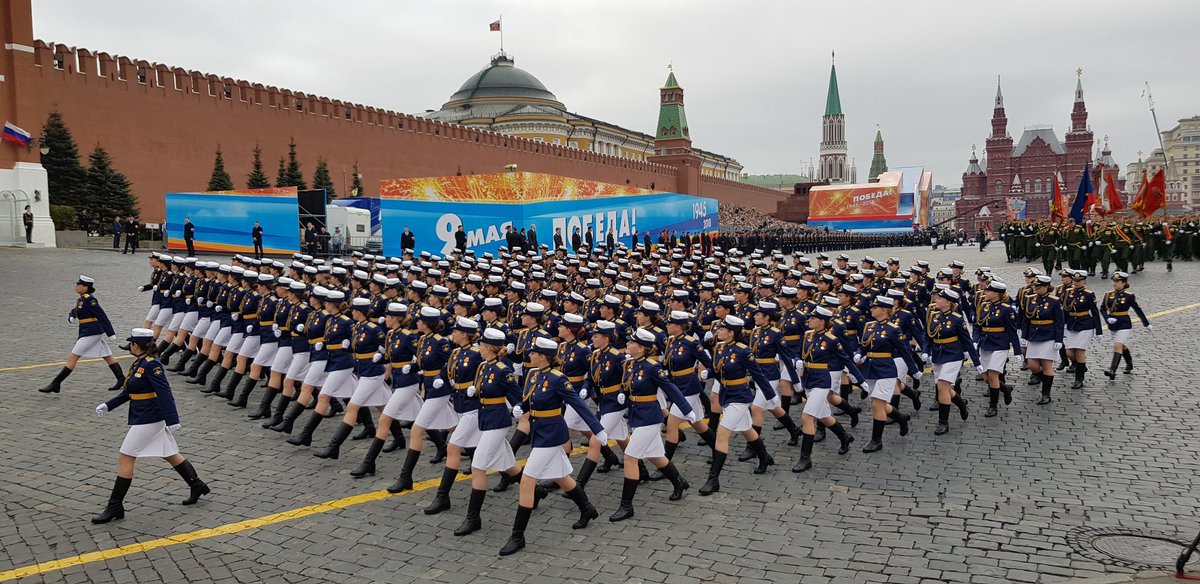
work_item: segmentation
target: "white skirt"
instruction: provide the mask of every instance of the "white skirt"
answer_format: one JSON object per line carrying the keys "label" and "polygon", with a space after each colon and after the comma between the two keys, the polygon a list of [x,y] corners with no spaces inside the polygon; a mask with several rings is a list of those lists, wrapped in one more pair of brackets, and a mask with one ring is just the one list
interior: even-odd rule
{"label": "white skirt", "polygon": [[111,350],[107,343],[105,335],[101,334],[96,334],[78,338],[73,347],[71,353],[83,358],[99,358],[111,356],[112,354]]}
{"label": "white skirt", "polygon": [[359,377],[351,398],[351,403],[365,407],[378,407],[386,405],[389,401],[391,396],[391,390],[383,380],[382,373],[381,375],[366,377]]}
{"label": "white skirt", "polygon": [[807,400],[804,405],[802,412],[819,420],[832,416],[831,406],[828,401],[828,397],[833,390],[832,384],[830,387],[824,387],[806,388]]}
{"label": "white skirt", "polygon": [[165,421],[160,421],[155,423],[131,425],[120,448],[120,453],[137,458],[152,457],[169,457],[179,453],[179,449],[173,436],[167,428]]}
{"label": "white skirt", "polygon": [[418,392],[418,386],[414,385],[398,388],[393,391],[382,413],[393,420],[406,421],[414,421],[420,412],[423,402]]}
{"label": "white skirt", "polygon": [[1008,355],[1008,350],[997,350],[995,351],[985,351],[980,353],[981,363],[987,371],[1003,372],[1005,371]]}
{"label": "white skirt", "polygon": [[454,428],[458,424],[459,414],[455,412],[450,401],[449,395],[425,400],[422,404],[418,414],[413,424],[428,430],[441,430]]}
{"label": "white skirt", "polygon": [[1064,338],[1064,347],[1067,349],[1087,349],[1088,346],[1095,334],[1094,330],[1089,329],[1081,331],[1066,331]]}
{"label": "white skirt", "polygon": [[894,361],[897,372],[897,378],[902,379],[909,373],[907,364],[902,358],[896,357]]}
{"label": "white skirt", "polygon": [[[510,445],[508,441],[508,427],[483,431],[479,431],[476,423],[476,429],[478,436],[475,452],[471,459],[471,468],[488,471],[505,471],[515,466],[516,462]],[[464,426],[460,425],[460,429]]]}
{"label": "white skirt", "polygon": [[154,320],[152,325],[163,327],[169,325],[173,317],[173,308],[161,307]]}
{"label": "white skirt", "polygon": [[327,376],[325,368],[326,360],[318,360],[314,361],[310,360],[305,374],[303,380],[303,384],[313,387],[320,387],[325,383]]}
{"label": "white skirt", "polygon": [[[799,383],[799,379],[791,374],[785,364],[785,358],[780,356],[781,357],[777,357],[777,362],[780,368],[781,376],[787,381],[794,385]],[[800,374],[799,367],[795,367],[797,376]]]}
{"label": "white skirt", "polygon": [[305,378],[309,368],[309,358],[310,354],[306,352],[301,353],[292,353],[285,377],[288,379],[303,381]]}
{"label": "white skirt", "polygon": [[567,455],[561,446],[551,446],[549,447],[537,447],[533,448],[524,466],[524,475],[537,480],[546,479],[557,479],[569,476],[573,473],[573,468]]}
{"label": "white skirt", "polygon": [[740,403],[730,403],[724,406],[719,425],[733,432],[743,432],[752,428],[752,417],[749,408],[750,404]]}
{"label": "white skirt", "polygon": [[661,457],[665,457],[665,447],[660,433],[662,424],[634,427],[628,442],[623,449],[624,454],[640,460]]}
{"label": "white skirt", "polygon": [[460,414],[458,423],[450,437],[449,442],[461,448],[474,448],[478,445],[482,433],[479,429],[478,416],[478,410],[474,410]]}
{"label": "white skirt", "polygon": [[766,400],[764,393],[756,385],[754,400],[752,405],[764,410],[772,410],[777,407],[781,407],[781,399],[778,392],[779,380],[768,381],[775,392],[775,397],[770,400]]}
{"label": "white skirt", "polygon": [[934,364],[933,369],[933,376],[938,381],[946,381],[952,384],[957,381],[964,361],[959,360],[940,364]]}
{"label": "white skirt", "polygon": [[1113,342],[1128,346],[1130,343],[1132,336],[1132,329],[1124,329],[1122,330],[1112,331],[1113,338]]}
{"label": "white skirt", "polygon": [[573,408],[567,407],[564,416],[564,420],[570,430],[573,430],[581,432],[591,432],[590,428],[586,423]]}
{"label": "white skirt", "polygon": [[350,398],[354,395],[356,383],[354,372],[352,368],[338,370],[327,372],[327,376],[321,390],[321,394],[340,399],[345,398]]}
{"label": "white skirt", "polygon": [[[236,355],[245,341],[245,333],[241,332],[242,328],[236,326],[236,322],[234,326],[238,328],[236,332],[233,332],[234,328],[231,327],[231,334],[226,345],[224,345],[226,350]],[[218,338],[218,343],[221,341]]]}
{"label": "white skirt", "polygon": [[178,324],[178,330],[190,331],[194,331],[200,319],[198,311],[185,312],[181,322]]}
{"label": "white skirt", "polygon": [[289,345],[279,345],[276,350],[270,369],[274,373],[285,375],[289,369],[292,359],[292,347]]}
{"label": "white skirt", "polygon": [[227,345],[232,335],[232,329],[228,326],[221,326],[218,320],[209,327],[209,330],[206,335],[206,338],[216,344],[223,347]]}
{"label": "white skirt", "polygon": [[152,324],[156,322],[157,317],[161,310],[161,307],[157,304],[152,304],[144,320],[144,321],[149,322]]}
{"label": "white skirt", "polygon": [[600,417],[600,423],[611,440],[625,440],[629,435],[629,430],[628,421],[625,415],[626,409],[607,413]]}
{"label": "white skirt", "polygon": [[246,335],[236,353],[240,357],[245,357],[252,360],[256,357],[261,345],[260,336],[256,333]]}
{"label": "white skirt", "polygon": [[1054,350],[1054,341],[1045,341],[1041,342],[1029,342],[1026,349],[1026,358],[1051,361],[1057,360],[1059,357],[1058,351]]}
{"label": "white skirt", "polygon": [[277,342],[269,342],[267,343],[262,343],[258,349],[254,358],[252,364],[268,368],[273,364],[279,346]]}
{"label": "white skirt", "polygon": [[[703,407],[697,393],[697,395],[685,396],[688,404],[690,405],[693,411],[703,416]],[[669,412],[670,415],[680,419],[686,419],[686,415],[682,411],[677,404],[672,403]]]}
{"label": "white skirt", "polygon": [[895,391],[898,378],[886,378],[884,379],[868,379],[865,383],[871,398],[889,402]]}
{"label": "white skirt", "polygon": [[178,331],[187,313],[185,312],[176,312],[172,314],[170,321],[165,328],[170,331]]}
{"label": "white skirt", "polygon": [[190,329],[194,337],[201,339],[205,338],[213,321],[212,321],[210,317],[202,317],[204,318],[199,318],[194,327],[195,328]]}

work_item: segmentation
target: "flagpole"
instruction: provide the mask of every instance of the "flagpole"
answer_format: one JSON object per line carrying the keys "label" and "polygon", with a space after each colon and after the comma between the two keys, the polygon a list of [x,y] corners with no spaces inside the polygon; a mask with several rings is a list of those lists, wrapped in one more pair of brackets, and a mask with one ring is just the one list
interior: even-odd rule
{"label": "flagpole", "polygon": [[500,24],[500,50],[502,54],[504,52],[503,37],[503,32],[504,32],[502,20],[502,14],[501,14],[498,21]]}
{"label": "flagpole", "polygon": [[[1156,132],[1162,153],[1164,158],[1163,163],[1163,170],[1164,176],[1169,178],[1168,165],[1168,158],[1156,114],[1155,103],[1153,99],[1148,81],[1145,84],[1145,95],[1148,101],[1149,109],[1151,113]],[[1168,215],[1168,205],[1164,200],[1163,208],[1164,216]]]}

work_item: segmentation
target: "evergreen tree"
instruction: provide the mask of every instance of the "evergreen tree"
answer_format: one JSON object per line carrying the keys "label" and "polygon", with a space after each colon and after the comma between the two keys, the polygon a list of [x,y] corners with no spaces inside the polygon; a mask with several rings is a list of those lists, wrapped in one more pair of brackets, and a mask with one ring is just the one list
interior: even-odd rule
{"label": "evergreen tree", "polygon": [[98,145],[89,157],[89,168],[87,172],[87,196],[83,204],[103,217],[136,215],[135,201],[131,191],[131,183],[124,175],[114,169],[109,154],[102,146]]}
{"label": "evergreen tree", "polygon": [[354,174],[351,191],[351,196],[362,197],[366,195],[358,162],[356,161],[353,168],[353,174]]}
{"label": "evergreen tree", "polygon": [[230,176],[226,171],[224,166],[222,152],[220,146],[218,145],[215,156],[214,166],[207,189],[209,191],[225,191],[232,190],[234,186]]}
{"label": "evergreen tree", "polygon": [[281,156],[277,173],[277,177],[275,183],[275,187],[284,187],[289,186],[288,181],[285,158]]}
{"label": "evergreen tree", "polygon": [[48,153],[41,156],[41,162],[48,175],[49,196],[53,204],[79,207],[87,195],[87,171],[80,162],[80,155],[76,144],[60,113],[54,111],[49,115],[42,132],[44,143],[50,149]]}
{"label": "evergreen tree", "polygon": [[336,197],[336,192],[325,159],[319,157],[314,174],[313,189],[323,189],[326,191],[325,198],[327,203]]}
{"label": "evergreen tree", "polygon": [[252,170],[247,179],[247,187],[251,189],[258,189],[269,188],[271,184],[269,179],[265,173],[262,162],[262,150],[257,144],[253,151],[254,155]]}
{"label": "evergreen tree", "polygon": [[289,145],[288,161],[286,169],[287,186],[294,186],[301,190],[307,190],[308,186],[304,179],[296,153],[296,145],[293,137]]}

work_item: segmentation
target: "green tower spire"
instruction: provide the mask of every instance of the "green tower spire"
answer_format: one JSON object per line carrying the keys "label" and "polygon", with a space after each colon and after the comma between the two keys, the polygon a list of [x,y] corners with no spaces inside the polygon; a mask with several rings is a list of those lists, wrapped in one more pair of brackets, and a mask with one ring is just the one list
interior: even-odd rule
{"label": "green tower spire", "polygon": [[683,99],[683,90],[679,85],[669,65],[669,75],[664,85],[660,90],[660,109],[656,131],[656,139],[686,139],[690,140],[690,136],[685,113]]}
{"label": "green tower spire", "polygon": [[837,115],[842,115],[842,112],[836,74],[836,66],[831,63],[831,69],[827,97],[826,109],[824,115],[828,116]]}

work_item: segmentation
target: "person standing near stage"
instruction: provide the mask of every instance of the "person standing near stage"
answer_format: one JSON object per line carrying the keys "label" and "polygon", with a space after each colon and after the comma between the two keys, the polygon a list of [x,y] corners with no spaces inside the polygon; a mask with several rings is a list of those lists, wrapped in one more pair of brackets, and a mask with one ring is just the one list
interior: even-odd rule
{"label": "person standing near stage", "polygon": [[116,341],[115,332],[106,314],[95,297],[94,279],[82,274],[75,284],[75,290],[79,297],[75,306],[68,315],[68,322],[78,324],[78,338],[66,361],[65,365],[50,384],[38,390],[42,393],[59,393],[61,389],[61,382],[72,373],[80,358],[102,358],[111,369],[117,381],[109,390],[120,390],[125,380],[125,376],[106,342],[105,337],[110,341]]}
{"label": "person standing near stage", "polygon": [[539,246],[538,237],[536,232],[535,225],[531,224],[526,235],[529,248],[533,250],[537,250]]}
{"label": "person standing near stage", "polygon": [[24,207],[23,219],[23,223],[25,230],[27,243],[33,243],[32,238],[32,234],[34,222],[34,215],[29,204]]}
{"label": "person standing near stage", "polygon": [[261,259],[263,256],[263,229],[261,226],[259,221],[255,221],[251,234],[254,248],[254,253],[255,259]]}
{"label": "person standing near stage", "polygon": [[408,226],[405,226],[402,234],[401,235],[401,250],[406,251],[415,249],[415,235],[410,230]]}
{"label": "person standing near stage", "polygon": [[135,328],[128,340],[131,353],[137,358],[129,368],[130,376],[123,381],[120,394],[96,407],[97,416],[101,416],[129,402],[129,430],[120,448],[117,478],[104,511],[90,520],[97,525],[124,518],[123,501],[131,484],[137,458],[160,457],[167,461],[188,484],[190,492],[183,505],[194,505],[201,497],[210,493],[210,488],[200,479],[191,463],[179,451],[174,435],[181,427],[175,404],[163,366],[156,359],[157,350],[151,329]]}
{"label": "person standing near stage", "polygon": [[123,227],[125,235],[125,245],[122,253],[132,253],[136,254],[138,247],[138,236],[139,224],[136,217],[130,215],[127,219]]}
{"label": "person standing near stage", "polygon": [[113,249],[116,250],[121,248],[121,234],[123,227],[123,223],[120,216],[113,219],[111,227],[113,238]]}
{"label": "person standing near stage", "polygon": [[195,232],[195,225],[192,224],[189,217],[185,217],[185,222],[183,230],[183,237],[188,251],[187,252],[189,257],[195,256],[194,240]]}

